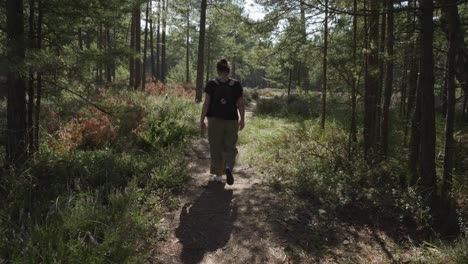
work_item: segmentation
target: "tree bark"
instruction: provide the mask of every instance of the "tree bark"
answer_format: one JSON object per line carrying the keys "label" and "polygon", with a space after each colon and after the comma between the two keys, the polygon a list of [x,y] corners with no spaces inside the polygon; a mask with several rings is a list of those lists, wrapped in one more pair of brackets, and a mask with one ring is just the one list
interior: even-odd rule
{"label": "tree bark", "polygon": [[379,49],[380,49],[379,54],[380,59],[379,62],[379,85],[377,86],[376,97],[376,108],[375,123],[376,129],[375,127],[376,139],[376,145],[379,145],[379,149],[381,152],[381,146],[380,146],[382,138],[381,139],[382,133],[381,128],[382,110],[383,112],[382,105],[382,95],[385,82],[385,65],[386,60],[385,55],[386,40],[387,12],[386,10],[387,6],[387,2],[393,0],[380,0],[382,5],[381,10],[380,36]]}
{"label": "tree bark", "polygon": [[[152,20],[153,15],[152,15],[149,22],[150,24],[150,53],[151,60],[150,58],[151,64],[151,79],[153,82],[156,77],[155,61],[154,52],[154,31],[153,18]],[[153,14],[152,3],[154,1],[150,0],[150,6],[151,14]]]}
{"label": "tree bark", "polygon": [[188,5],[186,17],[186,41],[186,76],[185,80],[187,84],[188,83],[191,82],[190,77],[190,34],[190,3],[189,1]]}
{"label": "tree bark", "polygon": [[[34,149],[36,152],[40,151],[40,129],[39,131],[40,119],[41,104],[42,94],[42,72],[40,69],[37,73],[37,82],[36,80],[37,87],[37,91],[35,109],[35,119],[34,123],[35,127],[34,129],[35,133],[34,140]],[[37,34],[37,42],[36,46],[39,51],[42,47],[42,27],[43,15],[42,0],[38,0],[38,11]]]}
{"label": "tree bark", "polygon": [[394,54],[394,20],[393,5],[393,1],[387,0],[387,56],[387,64],[385,84],[384,102],[383,106],[382,117],[381,131],[382,137],[382,153],[384,157],[388,156],[389,140],[389,128],[390,108],[393,89]]}
{"label": "tree bark", "polygon": [[455,109],[455,87],[455,74],[457,33],[460,29],[460,25],[456,19],[458,12],[456,8],[455,1],[451,0],[448,2],[452,5],[442,9],[448,22],[448,41],[449,45],[447,62],[447,96],[446,115],[445,138],[444,172],[443,177],[442,196],[447,202],[452,189],[452,177],[454,160],[455,146],[455,142],[453,136],[454,131]]}
{"label": "tree bark", "polygon": [[[352,145],[357,142],[357,131],[356,116],[357,94],[357,80],[356,76],[357,72],[357,26],[358,28],[357,21],[357,15],[354,15],[353,18],[353,81],[351,95],[351,123],[349,139],[349,149],[348,153],[350,160],[352,157]],[[357,13],[358,9],[358,5],[357,0],[353,0],[353,13]]]}
{"label": "tree bark", "polygon": [[[108,57],[112,52],[112,41],[111,34],[110,30],[108,26],[106,26],[105,33],[107,48]],[[106,78],[108,83],[112,83],[112,75],[113,77],[112,70],[112,64],[110,61],[106,60],[107,61],[106,66]]]}
{"label": "tree bark", "polygon": [[324,32],[324,40],[323,61],[323,77],[322,98],[322,105],[321,124],[321,128],[325,130],[326,110],[326,106],[327,84],[327,79],[328,47],[328,0],[325,0],[325,11]]}
{"label": "tree bark", "polygon": [[436,184],[435,157],[435,120],[434,97],[434,77],[433,68],[434,64],[433,51],[434,30],[433,17],[434,4],[432,0],[420,0],[421,18],[422,25],[421,30],[421,47],[422,55],[421,60],[422,62],[419,85],[419,90],[421,93],[421,111],[420,160],[420,169],[422,193],[432,201],[436,194]]}
{"label": "tree bark", "polygon": [[205,36],[206,14],[207,4],[207,0],[201,0],[201,4],[200,25],[199,41],[198,52],[197,70],[196,91],[196,102],[201,102],[202,100],[203,78],[204,72],[203,74],[204,68],[204,52]]}
{"label": "tree bark", "polygon": [[129,86],[133,88],[135,83],[135,56],[134,52],[135,48],[135,13],[133,9],[132,11],[131,24],[130,35],[131,33],[130,40],[130,50],[131,52],[129,62],[129,71],[130,77],[129,82]]}
{"label": "tree bark", "polygon": [[370,6],[369,28],[370,32],[370,45],[367,57],[368,78],[365,93],[365,98],[364,131],[364,151],[367,158],[370,153],[375,151],[377,134],[376,133],[376,128],[377,94],[379,83],[379,58],[378,54],[379,34],[379,1],[371,1]]}
{"label": "tree bark", "polygon": [[135,78],[134,89],[136,90],[140,87],[141,77],[142,76],[141,71],[141,61],[140,57],[141,53],[141,13],[140,6],[141,5],[137,4],[134,11],[135,15],[135,50],[136,54],[135,63]]}
{"label": "tree bark", "polygon": [[[34,152],[34,114],[33,116],[34,108],[34,98],[35,88],[34,69],[30,66],[29,73],[28,96],[28,119],[27,123],[28,137],[28,141],[27,145],[30,153]],[[35,8],[35,0],[29,0],[29,49],[34,50],[36,46],[35,34],[34,30]]]}
{"label": "tree bark", "polygon": [[149,12],[149,2],[152,0],[147,0],[146,6],[145,25],[144,45],[143,67],[142,72],[142,86],[141,88],[144,92],[146,85],[146,73],[147,57],[148,37],[148,32]]}
{"label": "tree bark", "polygon": [[166,39],[166,35],[167,19],[167,15],[168,7],[167,9],[168,1],[170,0],[162,0],[163,2],[163,6],[162,27],[162,38],[161,57],[161,78],[162,82],[166,82],[167,67],[166,48],[167,50]]}
{"label": "tree bark", "polygon": [[157,28],[156,47],[156,78],[159,80],[161,80],[161,65],[160,58],[161,40],[161,36],[160,32],[161,30],[161,1],[163,0],[157,0],[158,4],[157,21]]}
{"label": "tree bark", "polygon": [[8,82],[7,117],[7,135],[6,158],[9,163],[13,165],[21,165],[27,160],[26,151],[26,104],[25,99],[26,87],[24,78],[19,70],[24,62],[25,56],[25,40],[23,16],[23,0],[6,0],[6,7],[7,29],[7,37],[8,41],[7,48],[7,57],[10,66],[8,70],[7,78]]}

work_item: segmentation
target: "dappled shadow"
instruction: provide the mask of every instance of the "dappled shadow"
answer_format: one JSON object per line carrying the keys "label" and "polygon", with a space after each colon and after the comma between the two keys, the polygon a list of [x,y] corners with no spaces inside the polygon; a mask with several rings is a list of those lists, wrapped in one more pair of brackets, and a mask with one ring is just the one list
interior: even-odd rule
{"label": "dappled shadow", "polygon": [[214,182],[210,182],[201,195],[192,203],[188,203],[183,206],[180,215],[180,223],[176,230],[176,236],[183,247],[180,257],[183,263],[199,263],[207,252],[212,252],[225,246],[229,241],[233,228],[233,224],[237,216],[237,210],[236,205],[232,203],[233,195],[233,191],[225,189],[223,184]]}

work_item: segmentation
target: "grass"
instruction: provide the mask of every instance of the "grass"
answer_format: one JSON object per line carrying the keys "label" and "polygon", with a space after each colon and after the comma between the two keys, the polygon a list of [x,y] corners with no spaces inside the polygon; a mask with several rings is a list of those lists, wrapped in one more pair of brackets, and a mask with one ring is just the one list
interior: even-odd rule
{"label": "grass", "polygon": [[[406,149],[403,144],[404,132],[399,128],[403,127],[403,122],[397,113],[392,112],[391,157],[375,166],[369,165],[357,151],[350,162],[348,155],[348,134],[350,114],[347,106],[339,102],[331,103],[328,112],[325,132],[320,127],[318,109],[320,104],[312,98],[303,98],[295,99],[302,106],[298,108],[310,110],[298,112],[292,110],[285,97],[259,98],[256,111],[239,138],[246,151],[244,161],[259,168],[270,176],[268,178],[274,190],[294,195],[298,209],[303,203],[308,204],[307,209],[312,211],[320,209],[326,211],[333,221],[349,222],[359,226],[376,225],[394,241],[399,241],[402,248],[395,253],[401,255],[401,259],[413,263],[442,263],[445,259],[449,263],[466,263],[467,252],[466,248],[466,223],[468,219],[463,202],[458,213],[461,233],[456,241],[441,240],[431,229],[431,218],[423,200],[416,189],[404,189],[399,182],[407,177]],[[463,201],[466,201],[466,181],[460,180],[454,186],[454,195]],[[443,120],[438,117],[437,136],[437,149],[443,149]],[[428,246],[426,241],[440,239],[436,246]],[[315,244],[326,244],[326,241],[315,241]],[[412,246],[408,237],[417,242]],[[363,143],[359,140],[357,148]],[[456,180],[461,175],[455,174]],[[311,229],[310,233],[317,232]]]}
{"label": "grass", "polygon": [[93,99],[100,107],[110,111],[110,116],[66,96],[63,100],[50,100],[45,102],[43,114],[42,150],[33,162],[22,168],[12,169],[3,169],[0,181],[0,197],[2,204],[0,211],[0,261],[15,263],[143,263],[146,254],[161,238],[155,227],[164,211],[176,206],[174,195],[182,190],[189,179],[184,158],[184,146],[197,131],[198,106],[190,100],[170,93],[166,96],[156,96],[143,92],[126,91],[119,89],[99,90]]}

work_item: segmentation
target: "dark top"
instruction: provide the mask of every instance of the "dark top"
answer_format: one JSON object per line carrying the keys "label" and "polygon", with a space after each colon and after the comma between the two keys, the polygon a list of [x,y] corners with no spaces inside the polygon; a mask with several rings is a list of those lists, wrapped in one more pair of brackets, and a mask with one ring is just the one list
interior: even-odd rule
{"label": "dark top", "polygon": [[207,115],[209,117],[214,117],[223,119],[228,120],[239,120],[237,102],[239,98],[243,96],[243,89],[239,81],[230,78],[227,82],[223,82],[217,79],[208,81],[206,85],[205,92],[210,95],[210,102],[209,109]]}

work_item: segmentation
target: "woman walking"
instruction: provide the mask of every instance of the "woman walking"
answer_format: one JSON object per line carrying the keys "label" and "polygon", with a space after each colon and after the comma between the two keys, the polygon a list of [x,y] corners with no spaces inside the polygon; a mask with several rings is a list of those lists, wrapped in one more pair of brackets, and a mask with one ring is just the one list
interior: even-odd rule
{"label": "woman walking", "polygon": [[200,124],[202,131],[206,130],[205,117],[208,117],[208,137],[210,148],[211,162],[210,169],[210,173],[215,175],[215,181],[221,182],[223,174],[226,174],[226,182],[231,186],[234,182],[234,178],[232,174],[236,158],[238,152],[236,146],[238,135],[238,131],[244,129],[244,124],[245,112],[243,100],[243,89],[239,81],[230,78],[230,66],[227,60],[221,59],[217,64],[218,77],[208,82],[205,88],[205,99],[202,110]]}

